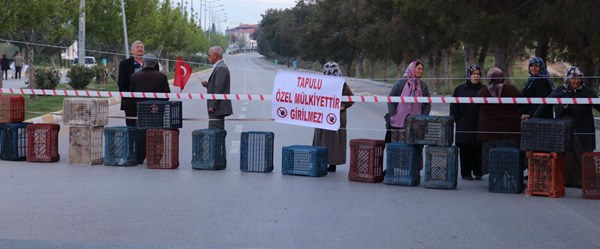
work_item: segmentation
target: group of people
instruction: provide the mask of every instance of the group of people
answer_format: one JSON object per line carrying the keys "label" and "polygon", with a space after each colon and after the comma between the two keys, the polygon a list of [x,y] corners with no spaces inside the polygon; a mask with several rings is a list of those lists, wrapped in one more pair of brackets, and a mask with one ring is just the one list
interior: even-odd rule
{"label": "group of people", "polygon": [[[142,41],[134,41],[131,46],[131,57],[120,62],[119,67],[118,85],[121,92],[153,92],[170,93],[170,89],[167,76],[163,73],[159,71],[158,59],[155,54],[145,53],[145,47]],[[214,65],[214,69],[208,81],[203,81],[202,85],[207,88],[207,93],[224,94],[230,94],[230,76],[228,68],[223,59],[223,49],[217,45],[209,49],[208,54],[208,59],[210,63]],[[207,110],[209,117],[209,128],[221,129],[225,128],[224,123],[225,117],[233,114],[231,100],[207,100]],[[125,111],[126,121],[126,125],[134,127],[137,125],[137,103],[146,99],[123,97],[121,103],[121,110]],[[141,141],[140,148],[145,148],[145,141]],[[145,159],[145,149],[139,151],[144,154],[140,157]]]}
{"label": "group of people", "polygon": [[[25,64],[25,60],[24,59],[19,53],[20,52],[15,52],[14,57],[13,55],[12,61],[14,64],[14,79],[20,79],[21,77],[21,73],[22,69]],[[6,54],[3,54],[1,60],[0,58],[0,62],[1,76],[3,80],[8,80],[8,70],[10,69],[11,59],[7,58]]]}

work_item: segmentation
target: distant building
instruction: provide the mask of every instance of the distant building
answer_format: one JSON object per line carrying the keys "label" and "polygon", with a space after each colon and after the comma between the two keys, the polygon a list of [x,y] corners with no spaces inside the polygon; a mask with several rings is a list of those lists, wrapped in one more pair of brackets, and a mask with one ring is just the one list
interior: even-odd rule
{"label": "distant building", "polygon": [[65,51],[64,49],[62,53],[61,51],[61,59],[71,61],[78,57],[78,53],[77,55],[78,49],[78,42],[79,41],[75,40],[72,45],[70,45]]}
{"label": "distant building", "polygon": [[257,41],[251,38],[252,34],[255,32],[258,27],[258,24],[241,24],[237,27],[231,28],[226,30],[226,34],[231,37],[231,39],[230,43],[233,44],[237,44],[239,40],[243,38],[246,42],[245,43],[245,48],[248,49],[253,49],[257,48]]}

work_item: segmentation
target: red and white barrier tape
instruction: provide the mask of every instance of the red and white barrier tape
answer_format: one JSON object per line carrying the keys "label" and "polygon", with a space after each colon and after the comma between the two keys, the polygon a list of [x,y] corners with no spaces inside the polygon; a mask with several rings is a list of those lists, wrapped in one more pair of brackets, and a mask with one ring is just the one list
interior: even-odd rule
{"label": "red and white barrier tape", "polygon": [[[271,101],[273,95],[255,94],[214,94],[192,93],[169,93],[137,92],[115,92],[101,91],[79,90],[57,90],[0,88],[0,94],[42,95],[51,96],[86,97],[121,97],[153,99],[160,98],[165,98],[183,100],[204,100],[208,99],[217,100],[237,100],[260,101]],[[342,101],[353,102],[378,103],[444,103],[448,104],[453,103],[480,104],[600,104],[600,98],[518,98],[514,97],[510,98],[484,97],[420,97],[376,96],[342,96]]]}

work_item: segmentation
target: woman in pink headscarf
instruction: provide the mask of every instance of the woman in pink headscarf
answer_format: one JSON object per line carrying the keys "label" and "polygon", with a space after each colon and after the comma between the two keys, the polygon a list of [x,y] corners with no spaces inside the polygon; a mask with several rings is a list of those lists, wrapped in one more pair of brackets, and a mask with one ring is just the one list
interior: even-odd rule
{"label": "woman in pink headscarf", "polygon": [[[431,104],[427,103],[388,103],[388,111],[389,122],[386,122],[387,129],[385,142],[405,141],[404,122],[405,118],[410,115],[429,115],[431,108]],[[418,60],[412,62],[408,65],[402,78],[395,83],[390,92],[389,96],[421,97],[424,96],[430,96],[427,84],[421,81],[423,75],[424,65]]]}

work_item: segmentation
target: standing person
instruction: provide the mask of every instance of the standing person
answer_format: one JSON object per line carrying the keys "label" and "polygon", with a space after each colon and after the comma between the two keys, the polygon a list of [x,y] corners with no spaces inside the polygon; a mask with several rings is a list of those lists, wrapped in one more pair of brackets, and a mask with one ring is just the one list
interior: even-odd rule
{"label": "standing person", "polygon": [[[213,66],[213,71],[208,81],[202,81],[202,85],[207,88],[207,93],[212,94],[230,94],[230,73],[228,68],[223,59],[223,54],[224,52],[222,48],[218,46],[213,46],[208,50],[209,57],[209,61]],[[217,100],[207,99],[207,110],[210,121],[207,127],[217,129],[225,129],[225,117],[233,114],[231,100]]]}
{"label": "standing person", "polygon": [[[328,148],[328,172],[335,172],[337,165],[341,165],[346,163],[346,154],[347,146],[346,142],[347,133],[346,129],[347,119],[346,109],[352,106],[355,102],[342,102],[340,106],[340,129],[336,131],[333,131],[316,128],[314,131],[312,146],[324,146]],[[323,74],[328,75],[341,77],[343,76],[340,68],[336,62],[330,61],[324,65],[324,69]],[[353,94],[351,90],[346,83],[344,83],[342,93],[343,96],[352,96]]]}
{"label": "standing person", "polygon": [[[582,181],[582,154],[585,152],[594,151],[596,147],[595,130],[594,120],[592,108],[600,111],[600,105],[576,104],[578,105],[558,104],[554,106],[555,118],[572,120],[574,136],[572,136],[572,143],[571,150],[565,153],[565,171],[564,182],[565,186],[577,187],[581,187]],[[566,71],[563,85],[554,90],[548,97],[555,98],[597,98],[595,91],[587,87],[583,79],[583,74],[578,67],[571,67]],[[535,117],[545,117],[552,116],[552,105],[541,105],[535,113]]]}
{"label": "standing person", "polygon": [[[405,141],[404,119],[409,115],[429,115],[431,108],[431,104],[427,103],[388,103],[388,113],[386,119],[387,132],[386,133],[385,141],[388,142]],[[388,96],[413,96],[417,97],[426,96],[430,96],[427,84],[421,81],[424,69],[423,64],[418,60],[410,63],[407,67],[402,78],[395,83]]]}
{"label": "standing person", "polygon": [[21,77],[21,71],[24,65],[24,58],[18,53],[20,52],[16,52],[14,58],[13,56],[13,60],[15,64],[15,75],[14,79],[20,79]]}
{"label": "standing person", "polygon": [[[482,144],[482,168],[483,174],[487,174],[489,150],[495,147],[518,147],[520,141],[521,121],[521,112],[518,104],[483,104],[479,106],[478,123],[478,133],[477,138],[478,142]],[[521,97],[519,90],[515,87],[509,84],[504,83],[505,79],[502,70],[496,67],[494,67],[488,70],[487,77],[490,80],[488,86],[480,89],[476,97],[500,98],[498,97]]]}
{"label": "standing person", "polygon": [[[477,143],[476,134],[479,109],[478,105],[470,104],[458,104],[454,103],[450,105],[450,115],[453,116],[456,126],[455,144],[460,148],[460,157],[461,175],[464,180],[482,180],[481,153],[481,145]],[[472,64],[467,69],[466,74],[467,78],[465,83],[456,87],[452,97],[476,97],[480,90],[485,87],[481,82],[482,69],[478,65]]]}
{"label": "standing person", "polygon": [[[546,65],[542,59],[538,57],[533,57],[529,60],[528,71],[530,76],[522,91],[522,97],[531,97],[536,98],[545,97],[552,92],[554,88],[553,83],[549,76]],[[522,105],[521,109],[522,114],[520,119],[525,120],[533,116],[537,109],[538,109],[539,105],[535,104],[528,105]]]}
{"label": "standing person", "polygon": [[7,80],[8,80],[8,70],[10,67],[10,61],[6,56],[6,54],[3,54],[1,59],[0,60],[0,66],[2,75],[2,79]]}
{"label": "standing person", "polygon": [[[143,69],[143,61],[142,57],[145,52],[145,47],[143,43],[139,40],[132,43],[131,48],[131,57],[120,62],[119,67],[118,80],[119,92],[131,92],[130,87],[132,74],[139,71]],[[133,98],[123,97],[121,103],[121,108],[119,108],[125,112],[127,126],[136,126],[135,114],[137,113],[137,102]],[[153,68],[158,71],[158,64]]]}
{"label": "standing person", "polygon": [[[156,69],[158,62],[158,58],[153,54],[148,54],[142,55],[143,64],[144,66],[142,70],[131,75],[130,92],[153,92],[170,93],[170,89],[167,77],[166,75]],[[146,156],[146,139],[139,139],[138,149],[140,163],[142,163]],[[136,107],[131,114],[133,117],[137,117],[137,103],[145,99],[135,98],[131,99],[132,105]],[[136,124],[137,119],[131,119],[134,127]]]}

